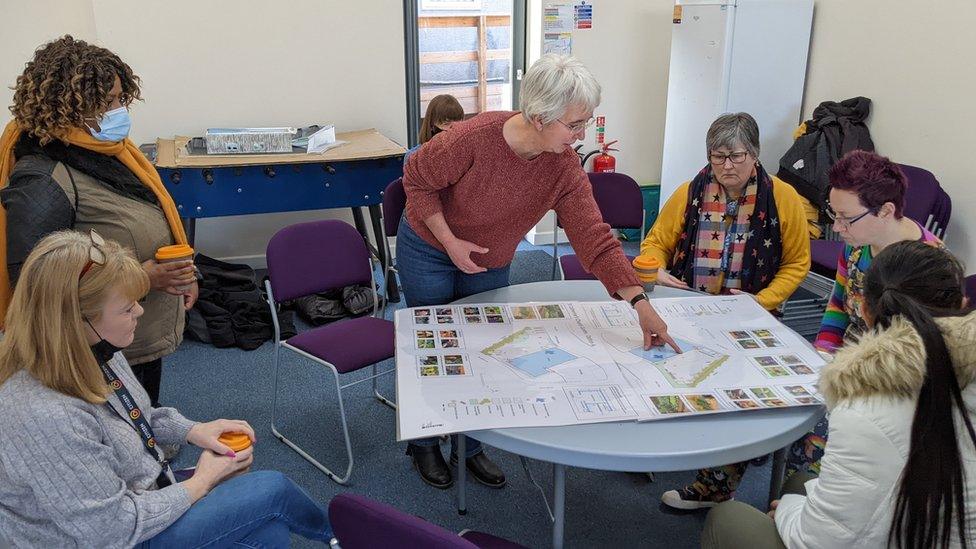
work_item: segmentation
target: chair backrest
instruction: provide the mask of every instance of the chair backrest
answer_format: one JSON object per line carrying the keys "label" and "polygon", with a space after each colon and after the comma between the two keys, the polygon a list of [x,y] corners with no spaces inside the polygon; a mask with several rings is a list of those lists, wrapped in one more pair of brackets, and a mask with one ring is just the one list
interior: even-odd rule
{"label": "chair backrest", "polygon": [[[621,173],[587,173],[591,185],[593,194],[604,221],[615,229],[642,228],[644,210],[642,193],[636,181],[628,175]],[[561,228],[561,223],[557,220]]]}
{"label": "chair backrest", "polygon": [[333,497],[329,505],[329,519],[337,540],[343,549],[358,549],[380,547],[422,547],[432,549],[476,549],[476,545],[445,529],[412,515],[402,512],[390,506],[353,493],[341,493]]}
{"label": "chair backrest", "polygon": [[[905,197],[904,215],[916,221],[943,238],[951,215],[952,206],[951,199],[941,186],[935,176],[930,171],[910,165],[898,164],[906,176],[908,184]],[[827,224],[824,239],[831,240],[841,240],[832,232],[832,225]]]}
{"label": "chair backrest", "polygon": [[372,273],[368,251],[362,236],[350,225],[340,220],[322,220],[291,225],[280,230],[269,241],[266,254],[268,267],[268,274],[275,301],[279,302],[354,284],[372,285]]}
{"label": "chair backrest", "polygon": [[970,302],[969,305],[972,306],[976,303],[976,274],[970,275],[965,278],[965,286],[964,290],[967,297],[969,297]]}
{"label": "chair backrest", "polygon": [[402,181],[402,178],[397,178],[386,187],[383,196],[383,203],[382,207],[384,226],[384,231],[387,237],[397,236],[398,226],[406,204],[406,197]]}
{"label": "chair backrest", "polygon": [[[949,221],[940,219],[935,216],[942,205],[944,192],[934,175],[926,169],[908,165],[898,164],[908,179],[908,187],[906,192],[904,214],[908,217],[923,225],[935,222],[940,223]],[[929,215],[933,216],[930,221]]]}
{"label": "chair backrest", "polygon": [[946,193],[944,189],[941,189],[940,195],[934,213],[934,220],[938,223],[936,232],[939,237],[944,239],[946,230],[951,217],[952,207],[951,197]]}

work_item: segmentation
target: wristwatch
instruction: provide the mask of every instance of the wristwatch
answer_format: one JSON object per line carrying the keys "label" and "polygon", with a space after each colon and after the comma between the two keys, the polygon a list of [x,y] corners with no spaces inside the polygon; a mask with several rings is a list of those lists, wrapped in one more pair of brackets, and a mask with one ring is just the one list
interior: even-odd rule
{"label": "wristwatch", "polygon": [[629,302],[632,307],[636,308],[636,304],[642,300],[649,301],[648,295],[644,292],[642,292],[633,297]]}

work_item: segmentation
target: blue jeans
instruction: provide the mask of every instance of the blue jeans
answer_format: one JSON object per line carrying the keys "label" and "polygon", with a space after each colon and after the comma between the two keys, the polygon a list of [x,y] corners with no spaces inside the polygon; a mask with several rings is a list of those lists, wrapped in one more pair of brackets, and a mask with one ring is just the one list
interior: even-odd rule
{"label": "blue jeans", "polygon": [[[467,296],[508,286],[510,265],[475,274],[467,274],[458,269],[447,254],[430,245],[411,228],[404,215],[399,224],[396,247],[397,257],[396,263],[406,306],[414,307],[444,305]],[[482,451],[481,442],[466,437],[466,457],[473,457]],[[425,447],[434,446],[439,443],[438,437],[411,441],[412,445]],[[452,453],[456,453],[457,436],[451,435]]]}
{"label": "blue jeans", "polygon": [[276,471],[258,471],[235,477],[216,486],[210,493],[193,504],[187,512],[165,530],[139,545],[144,549],[168,547],[249,548],[288,547],[292,533],[327,544],[333,535],[325,509],[314,501],[285,475]]}

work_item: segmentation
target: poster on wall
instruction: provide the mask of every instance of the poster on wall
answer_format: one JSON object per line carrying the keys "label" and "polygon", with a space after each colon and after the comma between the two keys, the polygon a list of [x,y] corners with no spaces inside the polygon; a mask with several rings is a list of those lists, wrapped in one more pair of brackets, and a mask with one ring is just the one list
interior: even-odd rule
{"label": "poster on wall", "polygon": [[543,54],[555,53],[569,56],[572,52],[572,36],[571,32],[575,24],[574,6],[564,3],[547,4],[544,9],[543,26]]}
{"label": "poster on wall", "polygon": [[548,33],[544,34],[543,51],[544,54],[554,53],[564,55],[572,55],[572,35],[568,32],[564,33]]}
{"label": "poster on wall", "polygon": [[574,13],[575,29],[591,29],[593,20],[593,8],[592,4],[587,4],[584,0],[578,4],[574,6]]}

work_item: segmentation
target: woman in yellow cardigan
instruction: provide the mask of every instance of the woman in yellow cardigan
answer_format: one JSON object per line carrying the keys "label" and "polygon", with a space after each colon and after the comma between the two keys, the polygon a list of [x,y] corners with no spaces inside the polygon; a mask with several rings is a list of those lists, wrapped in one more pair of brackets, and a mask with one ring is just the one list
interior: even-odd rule
{"label": "woman in yellow cardigan", "polygon": [[[714,294],[751,294],[766,310],[775,310],[794,292],[810,268],[810,250],[807,223],[800,196],[791,186],[767,174],[758,159],[760,149],[758,124],[748,113],[723,114],[713,122],[706,135],[708,163],[693,180],[680,186],[666,203],[650,233],[641,245],[641,254],[655,257],[663,266],[658,277],[659,284]],[[669,506],[684,509],[710,507],[731,497],[746,467],[746,462],[700,471],[695,484],[663,493],[662,501]]]}

